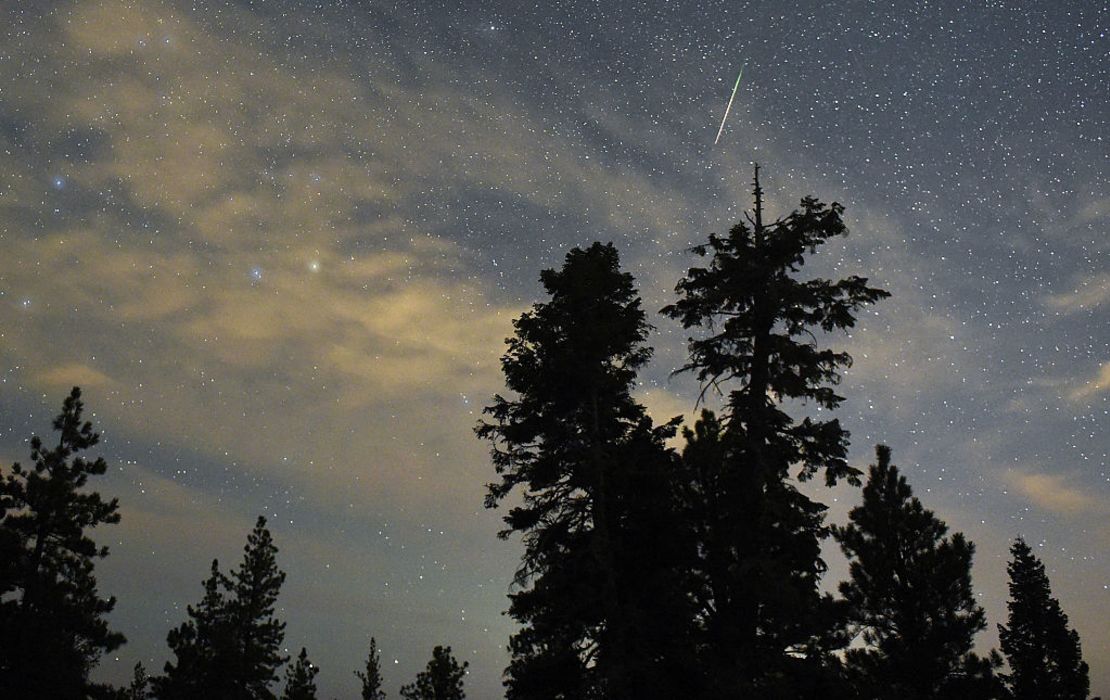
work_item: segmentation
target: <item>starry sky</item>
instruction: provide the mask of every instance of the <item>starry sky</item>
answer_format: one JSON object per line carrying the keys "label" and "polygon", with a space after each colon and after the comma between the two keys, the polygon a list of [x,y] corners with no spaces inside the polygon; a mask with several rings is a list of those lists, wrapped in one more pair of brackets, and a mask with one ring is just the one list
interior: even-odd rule
{"label": "starry sky", "polygon": [[[1007,547],[1020,534],[1033,545],[1082,639],[1095,693],[1110,694],[1110,429],[1110,196],[1107,139],[1110,8],[1101,2],[549,2],[278,2],[74,0],[0,5],[0,462],[26,461],[30,434],[45,434],[69,387],[80,384],[111,468],[96,489],[120,497],[123,522],[95,534],[113,553],[97,567],[102,592],[120,598],[111,621],[131,641],[101,663],[98,678],[124,683],[137,659],[157,671],[168,656],[164,635],[198,599],[210,559],[235,564],[257,513],[268,517],[288,577],[280,600],[291,653],[307,646],[324,697],[353,695],[371,634],[380,642],[390,694],[425,665],[433,645],[448,644],[471,665],[466,687],[471,698],[498,698],[511,621],[502,615],[519,545],[495,539],[500,514],[481,508],[492,467],[472,428],[502,382],[497,364],[512,319],[540,298],[539,269],[560,265],[568,248],[598,240],[615,242],[652,315],[656,355],[637,392],[654,416],[691,415],[698,387],[669,373],[684,361],[685,333],[656,313],[693,259],[686,249],[734,223],[750,203],[751,163],[761,162],[770,214],[786,214],[804,194],[844,203],[852,234],[812,259],[813,274],[863,274],[895,296],[867,311],[851,336],[835,339],[857,359],[841,386],[854,463],[865,466],[877,441],[886,442],[923,502],[976,543],[975,585],[992,627],[979,638],[984,649],[998,644],[994,625],[1005,621]],[[858,495],[844,488],[821,496],[839,523]],[[744,78],[718,145],[712,144],[739,66]],[[834,583],[844,562],[829,551]]]}

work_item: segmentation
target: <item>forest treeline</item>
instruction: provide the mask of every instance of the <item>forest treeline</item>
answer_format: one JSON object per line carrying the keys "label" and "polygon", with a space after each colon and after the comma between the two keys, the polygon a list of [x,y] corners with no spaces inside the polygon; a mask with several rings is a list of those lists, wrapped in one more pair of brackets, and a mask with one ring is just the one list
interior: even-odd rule
{"label": "forest treeline", "polygon": [[[520,625],[509,641],[510,663],[503,676],[509,700],[792,699],[867,700],[1086,700],[1090,685],[1078,638],[1050,588],[1044,566],[1020,537],[1011,545],[1009,615],[999,630],[1001,652],[976,653],[975,638],[988,624],[971,586],[973,544],[923,505],[882,444],[866,473],[847,462],[849,434],[832,414],[843,399],[835,389],[851,357],[824,344],[854,326],[858,314],[889,295],[860,276],[833,280],[803,276],[803,265],[827,241],[847,234],[840,206],[805,197],[796,211],[766,223],[757,167],[751,215],[692,251],[705,262],[690,268],[677,285],[675,302],[661,311],[689,331],[687,362],[682,368],[722,400],[720,411],[702,410],[694,425],[655,424],[633,394],[639,371],[650,361],[649,325],[634,283],[611,243],[570,250],[561,269],[540,273],[547,298],[516,319],[502,363],[508,394],[494,398],[476,432],[491,444],[497,478],[488,486],[487,507],[506,507],[502,537],[521,537],[524,553],[509,595],[509,613]],[[97,443],[75,387],[54,424],[59,440],[52,450],[32,437],[30,468],[16,464],[0,478],[0,698],[277,698],[316,698],[316,669],[304,648],[294,659],[282,654],[285,631],[274,610],[284,577],[264,518],[250,532],[239,567],[226,572],[214,561],[199,601],[166,637],[172,658],[157,676],[138,665],[130,688],[114,688],[88,680],[99,658],[125,642],[106,622],[115,600],[100,597],[93,564],[108,553],[87,535],[94,526],[119,522],[118,502],[104,500],[85,483],[107,469],[103,459],[90,461],[79,454]],[[437,645],[425,671],[399,692],[407,700],[461,699],[467,666]],[[845,524],[826,523],[826,506],[798,484],[815,479],[829,487],[844,482],[863,489]],[[848,578],[831,593],[823,590],[822,545],[832,539],[849,561]],[[364,669],[357,671],[364,700],[384,700],[377,643],[372,639]],[[682,448],[668,446],[681,428]]]}
{"label": "forest treeline", "polygon": [[[150,675],[141,663],[135,666],[132,682],[125,689],[91,681],[89,675],[103,654],[114,651],[126,642],[123,634],[110,630],[106,615],[115,608],[115,597],[102,598],[93,573],[96,560],[108,556],[108,548],[96,545],[87,532],[95,527],[119,522],[118,503],[85,488],[89,477],[103,475],[108,467],[102,457],[91,461],[79,453],[96,445],[100,437],[84,419],[80,388],[74,387],[52,425],[58,434],[56,446],[48,449],[37,435],[31,438],[31,468],[15,463],[7,474],[0,471],[0,697],[4,700],[201,700],[312,700],[317,697],[315,680],[318,670],[303,647],[295,658],[284,655],[285,625],[274,612],[285,575],[276,562],[278,550],[261,515],[249,535],[238,567],[225,573],[214,559],[199,602],[186,608],[186,620],[166,635],[171,656],[160,675]],[[458,664],[449,647],[435,646],[426,669],[399,691],[404,700],[462,700],[467,663]],[[354,672],[361,682],[361,700],[385,700],[378,645],[372,636],[364,668]],[[271,688],[282,679],[280,696]]]}

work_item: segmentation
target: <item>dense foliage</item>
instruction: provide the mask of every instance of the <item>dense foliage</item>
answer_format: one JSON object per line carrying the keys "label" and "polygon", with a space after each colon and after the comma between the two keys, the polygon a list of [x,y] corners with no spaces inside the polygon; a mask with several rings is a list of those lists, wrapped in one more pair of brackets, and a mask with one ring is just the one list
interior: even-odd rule
{"label": "dense foliage", "polygon": [[238,700],[261,700],[275,697],[269,687],[277,677],[276,671],[288,659],[280,654],[285,625],[274,616],[274,607],[286,575],[276,567],[276,547],[261,515],[248,539],[241,565],[229,577],[220,571],[218,561],[212,561],[210,576],[204,583],[204,596],[196,607],[188,606],[187,614],[190,619],[169,633],[167,642],[176,659],[165,664],[165,675],[155,680],[157,696],[164,699],[200,697],[205,695]]}
{"label": "dense foliage", "polygon": [[113,651],[125,642],[123,635],[110,629],[106,617],[114,608],[115,598],[101,597],[94,574],[95,561],[108,556],[108,547],[98,546],[86,533],[99,525],[119,523],[117,499],[106,501],[86,488],[89,477],[103,475],[107,467],[103,457],[90,461],[78,455],[100,442],[90,423],[82,420],[83,408],[80,390],[75,387],[64,402],[61,413],[52,421],[59,440],[49,449],[37,435],[30,439],[32,468],[16,463],[7,474],[0,472],[0,698],[81,698],[106,691],[89,682],[89,673],[103,653]]}
{"label": "dense foliage", "polygon": [[315,678],[319,669],[309,661],[306,650],[303,646],[299,654],[286,670],[286,681],[281,700],[317,700]]}
{"label": "dense foliage", "polygon": [[762,193],[756,168],[753,216],[693,251],[710,259],[705,267],[692,267],[677,285],[678,300],[662,312],[700,334],[689,337],[689,361],[680,371],[694,372],[704,388],[725,394],[723,417],[705,413],[692,432],[687,432],[685,518],[699,537],[695,547],[700,554],[694,596],[699,603],[701,667],[706,671],[710,696],[792,697],[826,691],[838,661],[830,652],[841,644],[832,628],[837,606],[817,589],[825,567],[820,555],[825,506],[798,490],[796,480],[806,480],[820,472],[830,486],[842,479],[858,484],[858,471],[847,464],[848,434],[836,419],[795,418],[788,411],[807,402],[828,413],[843,401],[832,389],[851,356],[820,346],[818,335],[852,328],[857,310],[889,295],[858,276],[835,281],[800,277],[806,258],[831,239],[847,233],[838,203],[827,206],[812,198],[802,199],[802,209],[769,224],[764,222]]}
{"label": "dense foliage", "polygon": [[974,598],[971,577],[973,546],[960,532],[947,536],[947,526],[913,496],[911,487],[891,462],[890,448],[880,445],[863,492],[863,503],[850,511],[848,526],[836,528],[836,537],[850,562],[850,579],[840,584],[840,591],[849,607],[850,625],[861,634],[865,646],[847,651],[847,672],[858,697],[913,700],[999,697],[999,686],[992,677],[993,663],[972,653],[975,635],[986,627],[985,614]]}
{"label": "dense foliage", "polygon": [[402,687],[399,694],[406,700],[466,700],[463,688],[463,680],[469,663],[464,662],[460,665],[451,653],[451,647],[436,646],[433,650],[433,655],[425,670],[419,673],[414,683]]}
{"label": "dense foliage", "polygon": [[1008,625],[999,625],[1000,645],[1011,670],[1004,678],[1013,700],[1033,700],[1037,698],[1052,698],[1060,700],[1085,700],[1089,690],[1088,667],[1082,659],[1079,636],[1070,626],[1057,598],[1052,597],[1049,581],[1044,566],[1024,540],[1018,538],[1011,547],[1012,560],[1008,566],[1010,599]]}
{"label": "dense foliage", "polygon": [[540,278],[551,299],[519,317],[502,365],[513,399],[497,396],[487,412],[493,419],[480,425],[477,434],[494,442],[493,459],[501,481],[490,485],[487,506],[494,507],[516,490],[522,501],[509,510],[503,535],[522,534],[525,550],[508,611],[522,626],[510,641],[511,661],[506,680],[509,698],[641,696],[645,692],[660,692],[686,675],[683,651],[683,599],[667,556],[675,549],[673,510],[669,487],[677,466],[676,456],[663,444],[674,432],[673,425],[655,426],[631,394],[636,373],[651,357],[645,342],[649,328],[630,274],[620,272],[618,255],[612,245],[598,244],[569,252],[562,270],[545,270]]}

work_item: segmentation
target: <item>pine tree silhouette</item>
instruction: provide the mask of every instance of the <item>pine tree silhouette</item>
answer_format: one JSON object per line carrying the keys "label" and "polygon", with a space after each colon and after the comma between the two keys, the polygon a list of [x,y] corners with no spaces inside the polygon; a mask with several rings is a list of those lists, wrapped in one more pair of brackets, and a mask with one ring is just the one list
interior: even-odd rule
{"label": "pine tree silhouette", "polygon": [[674,586],[671,479],[677,463],[663,442],[674,433],[674,425],[653,426],[642,407],[630,395],[637,371],[652,355],[645,342],[649,329],[630,275],[621,272],[614,246],[597,243],[585,250],[571,250],[561,271],[545,270],[540,277],[551,299],[519,317],[501,365],[515,400],[497,396],[476,432],[493,443],[493,461],[501,480],[489,486],[488,508],[519,489],[523,502],[509,510],[501,537],[522,533],[525,550],[509,612],[523,627],[510,641],[511,663],[505,675],[509,698],[618,697],[634,694],[639,686],[661,688],[678,682],[683,626],[689,623],[681,590]]}
{"label": "pine tree silhouette", "polygon": [[286,624],[275,617],[275,606],[286,574],[279,570],[276,563],[277,549],[267,528],[265,518],[259,516],[254,529],[249,535],[241,565],[230,575],[231,611],[237,645],[238,676],[245,687],[257,697],[262,697],[268,692],[267,688],[277,678],[276,671],[288,659],[280,654]]}
{"label": "pine tree silhouette", "polygon": [[126,690],[122,695],[123,700],[147,700],[151,697],[150,692],[150,680],[142,663],[140,662],[135,664],[133,671],[133,677],[132,681]]}
{"label": "pine tree silhouette", "polygon": [[1050,584],[1044,566],[1023,539],[1018,538],[1011,547],[1012,560],[1008,566],[1010,595],[1008,625],[999,625],[1000,645],[1010,667],[1010,674],[1002,676],[1014,700],[1030,700],[1048,698],[1055,700],[1086,700],[1089,689],[1088,667],[1082,658],[1080,641],[1077,632],[1069,628],[1067,616],[1063,612],[1057,599],[1051,596]]}
{"label": "pine tree silhouette", "polygon": [[176,658],[176,662],[166,662],[163,676],[152,679],[156,694],[162,700],[184,699],[209,694],[225,694],[236,697],[229,665],[235,653],[233,631],[229,608],[224,591],[228,585],[226,577],[220,572],[218,560],[212,560],[209,578],[204,581],[204,595],[197,607],[187,606],[188,621],[169,632],[167,639],[168,645]]}
{"label": "pine tree silhouette", "polygon": [[0,697],[23,698],[84,698],[88,694],[105,690],[87,679],[102,654],[119,648],[125,641],[124,635],[110,630],[106,617],[115,606],[115,598],[101,598],[94,573],[95,560],[108,556],[108,547],[98,547],[85,532],[99,525],[119,523],[118,500],[104,501],[98,493],[84,490],[90,476],[104,475],[107,465],[102,457],[90,462],[78,454],[98,444],[99,436],[88,421],[82,421],[83,405],[80,388],[74,387],[52,425],[59,434],[57,445],[49,450],[37,435],[31,438],[31,469],[15,463],[8,474],[0,474],[0,640]]}
{"label": "pine tree silhouette", "polygon": [[419,673],[415,683],[401,687],[400,694],[406,700],[466,700],[463,688],[463,679],[469,664],[465,662],[460,665],[452,655],[450,647],[436,646],[433,650],[433,655],[425,670]]}
{"label": "pine tree silhouette", "polygon": [[380,652],[377,647],[376,639],[372,637],[370,641],[370,647],[364,671],[356,671],[355,675],[361,680],[361,700],[384,700],[385,696],[381,674],[380,659]]}
{"label": "pine tree silhouette", "polygon": [[276,550],[264,518],[260,516],[248,538],[242,563],[229,577],[220,571],[218,561],[213,560],[209,578],[204,582],[205,594],[198,606],[187,606],[188,620],[168,633],[167,642],[176,659],[166,663],[163,676],[151,680],[159,700],[174,700],[207,696],[238,700],[267,700],[275,697],[269,686],[277,679],[276,670],[289,659],[280,654],[285,625],[274,616],[274,607],[286,575],[276,567]]}
{"label": "pine tree silhouette", "polygon": [[971,579],[973,546],[960,532],[947,537],[947,526],[915,498],[907,481],[890,462],[890,449],[882,444],[876,448],[877,463],[870,468],[862,505],[851,509],[848,526],[833,529],[850,564],[850,579],[839,586],[850,609],[850,622],[859,631],[866,646],[849,650],[846,659],[849,674],[860,697],[896,700],[998,698],[999,687],[992,673],[993,662],[973,654],[974,636],[986,627],[984,610],[975,602]]}
{"label": "pine tree silhouette", "polygon": [[763,220],[763,194],[757,165],[754,186],[755,212],[723,237],[714,234],[693,252],[710,258],[708,266],[691,268],[675,288],[680,299],[662,312],[703,334],[689,339],[690,362],[679,370],[694,372],[706,391],[727,392],[723,420],[708,416],[689,436],[706,440],[693,451],[700,463],[687,465],[686,512],[701,536],[700,585],[694,596],[701,604],[703,662],[715,697],[790,697],[821,692],[835,674],[836,659],[827,652],[839,643],[833,631],[834,603],[817,590],[825,566],[819,554],[825,507],[798,491],[788,472],[797,465],[799,481],[821,473],[830,486],[842,478],[858,484],[858,472],[845,462],[848,434],[836,420],[795,419],[784,410],[787,401],[808,402],[825,412],[836,408],[842,400],[832,388],[839,380],[839,370],[851,363],[850,355],[819,346],[817,334],[853,328],[856,311],[889,295],[858,276],[840,280],[798,279],[806,259],[830,239],[847,234],[839,203],[828,206],[810,197],[801,200],[801,210],[766,225]]}
{"label": "pine tree silhouette", "polygon": [[316,700],[316,692],[315,677],[319,670],[309,661],[306,650],[303,646],[296,660],[286,669],[286,684],[280,700]]}

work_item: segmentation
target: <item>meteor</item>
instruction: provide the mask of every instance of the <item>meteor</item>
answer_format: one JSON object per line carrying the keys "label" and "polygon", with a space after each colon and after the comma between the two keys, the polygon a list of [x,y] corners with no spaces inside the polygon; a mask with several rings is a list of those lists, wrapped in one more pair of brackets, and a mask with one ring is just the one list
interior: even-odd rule
{"label": "meteor", "polygon": [[734,86],[719,129],[715,140],[714,145],[718,143],[730,110],[740,83],[744,67],[744,65],[742,65]]}

